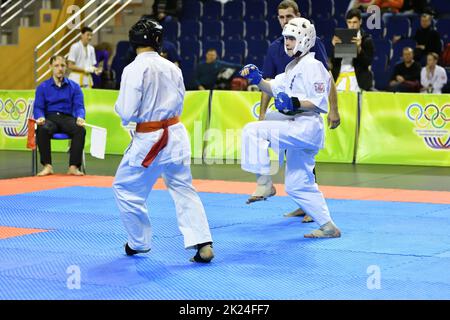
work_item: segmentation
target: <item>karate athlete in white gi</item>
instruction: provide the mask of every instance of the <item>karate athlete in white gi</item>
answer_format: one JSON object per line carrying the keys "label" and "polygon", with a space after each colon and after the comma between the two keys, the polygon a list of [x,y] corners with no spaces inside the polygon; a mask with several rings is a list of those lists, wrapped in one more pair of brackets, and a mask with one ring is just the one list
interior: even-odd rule
{"label": "karate athlete in white gi", "polygon": [[190,145],[185,127],[179,120],[182,109],[185,90],[181,70],[170,61],[161,57],[158,52],[161,48],[163,32],[161,25],[151,20],[140,20],[129,31],[129,40],[137,54],[136,59],[123,70],[120,91],[115,108],[125,126],[131,121],[137,123],[136,132],[118,168],[113,185],[114,195],[121,214],[122,221],[128,233],[128,242],[124,245],[127,256],[147,252],[151,249],[152,231],[147,209],[146,200],[156,180],[162,175],[169,192],[175,203],[178,226],[184,237],[185,249],[197,249],[197,254],[190,260],[197,262],[210,262],[214,256],[210,231],[203,205],[193,186],[190,168]]}
{"label": "karate athlete in white gi", "polygon": [[285,26],[282,33],[285,38],[285,50],[288,55],[297,57],[286,66],[285,72],[268,81],[262,79],[261,73],[255,65],[247,65],[241,71],[241,75],[267,93],[275,97],[275,106],[279,112],[276,118],[250,123],[245,126],[242,135],[242,156],[241,165],[243,170],[257,174],[258,187],[265,194],[269,194],[273,186],[270,174],[270,160],[268,150],[271,147],[282,154],[281,150],[287,150],[286,157],[285,190],[297,204],[320,225],[319,229],[304,236],[308,238],[329,238],[340,237],[341,233],[332,220],[326,202],[315,181],[313,170],[315,166],[315,156],[324,146],[324,127],[322,118],[320,114],[328,112],[328,99],[330,87],[330,75],[321,62],[314,58],[314,53],[308,52],[315,45],[316,35],[315,28],[306,18],[293,18]]}

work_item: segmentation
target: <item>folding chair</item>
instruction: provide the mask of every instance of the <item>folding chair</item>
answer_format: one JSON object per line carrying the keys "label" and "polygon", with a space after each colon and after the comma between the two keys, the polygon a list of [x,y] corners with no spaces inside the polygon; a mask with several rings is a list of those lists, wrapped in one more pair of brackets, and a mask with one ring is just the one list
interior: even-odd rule
{"label": "folding chair", "polygon": [[[32,150],[32,173],[34,177],[37,173],[38,161],[37,149],[37,145],[36,148]],[[69,143],[68,152],[70,152],[70,146],[71,140],[70,136],[64,133],[57,133],[53,134],[52,139],[57,140],[69,140]],[[81,168],[80,168],[83,173],[86,174],[86,170],[85,155],[84,149],[83,147],[82,158],[82,163]]]}

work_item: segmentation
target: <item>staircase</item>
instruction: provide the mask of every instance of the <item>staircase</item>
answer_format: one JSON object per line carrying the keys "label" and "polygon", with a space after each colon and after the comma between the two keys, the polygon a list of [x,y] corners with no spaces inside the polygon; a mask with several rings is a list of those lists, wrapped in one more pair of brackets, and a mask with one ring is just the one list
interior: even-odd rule
{"label": "staircase", "polygon": [[[29,89],[34,88],[33,75],[33,55],[34,47],[49,34],[54,30],[57,24],[61,9],[38,9],[38,13],[32,18],[37,21],[36,26],[19,26],[15,31],[11,29],[7,36],[3,35],[4,40],[8,41],[8,44],[2,44],[0,47],[0,89]],[[28,25],[33,20],[28,19]],[[14,25],[9,28],[14,29]]]}
{"label": "staircase", "polygon": [[119,15],[114,19],[109,22],[105,27],[100,30],[98,37],[98,42],[107,42],[112,44],[114,49],[118,41],[128,41],[128,34],[130,27],[140,19],[143,15],[152,13],[152,6],[155,0],[142,0],[140,1],[136,1],[136,3],[132,3]]}
{"label": "staircase", "polygon": [[[30,6],[21,13],[20,17],[14,17],[17,21],[0,30],[1,34],[0,57],[0,90],[34,89],[38,83],[50,77],[48,70],[48,61],[51,55],[58,53],[67,54],[71,43],[78,41],[79,27],[74,30],[67,23],[73,16],[71,6],[76,6],[86,10],[78,16],[82,26],[89,25],[94,29],[93,45],[102,42],[109,42],[115,47],[117,41],[128,39],[128,28],[144,14],[150,13],[153,0],[135,0],[130,3],[126,0],[109,0],[105,1],[81,0],[23,0],[24,3],[35,2],[34,7]],[[9,0],[15,4],[18,0]],[[109,6],[101,6],[107,2]]]}

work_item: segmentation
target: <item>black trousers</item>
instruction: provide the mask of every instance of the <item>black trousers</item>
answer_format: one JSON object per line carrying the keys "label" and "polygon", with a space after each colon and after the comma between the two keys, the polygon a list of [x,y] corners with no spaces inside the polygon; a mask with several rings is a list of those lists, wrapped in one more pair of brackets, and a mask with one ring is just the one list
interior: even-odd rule
{"label": "black trousers", "polygon": [[85,128],[77,125],[76,120],[73,116],[60,113],[52,113],[47,115],[46,116],[45,125],[37,125],[36,140],[40,155],[41,165],[52,164],[51,153],[51,138],[54,133],[65,133],[71,138],[70,157],[70,161],[69,165],[74,165],[80,168],[82,161],[82,154],[85,142],[85,137],[86,133]]}

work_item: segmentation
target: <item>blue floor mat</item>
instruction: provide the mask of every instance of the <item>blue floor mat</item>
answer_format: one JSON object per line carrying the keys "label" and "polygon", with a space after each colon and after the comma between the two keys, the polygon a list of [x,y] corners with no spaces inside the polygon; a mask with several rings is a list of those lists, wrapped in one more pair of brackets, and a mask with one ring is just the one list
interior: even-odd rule
{"label": "blue floor mat", "polygon": [[[450,268],[450,205],[396,202],[341,200],[328,199],[328,204],[334,220],[344,235],[338,239],[305,239],[302,235],[316,228],[316,224],[302,224],[300,218],[283,218],[283,214],[295,209],[294,203],[287,197],[273,197],[266,201],[245,205],[246,195],[201,193],[214,239],[216,257],[210,265],[192,264],[188,260],[196,252],[183,249],[183,239],[177,227],[174,205],[167,191],[152,191],[148,201],[154,236],[152,251],[148,254],[131,257],[124,256],[122,244],[127,240],[110,188],[71,187],[26,194],[0,197],[0,226],[46,229],[50,231],[0,240],[0,299],[252,299],[450,299],[450,277],[447,272]],[[69,289],[67,285],[71,265],[81,270],[80,289]],[[371,277],[370,266],[378,267],[380,289],[370,289],[367,283]]]}

